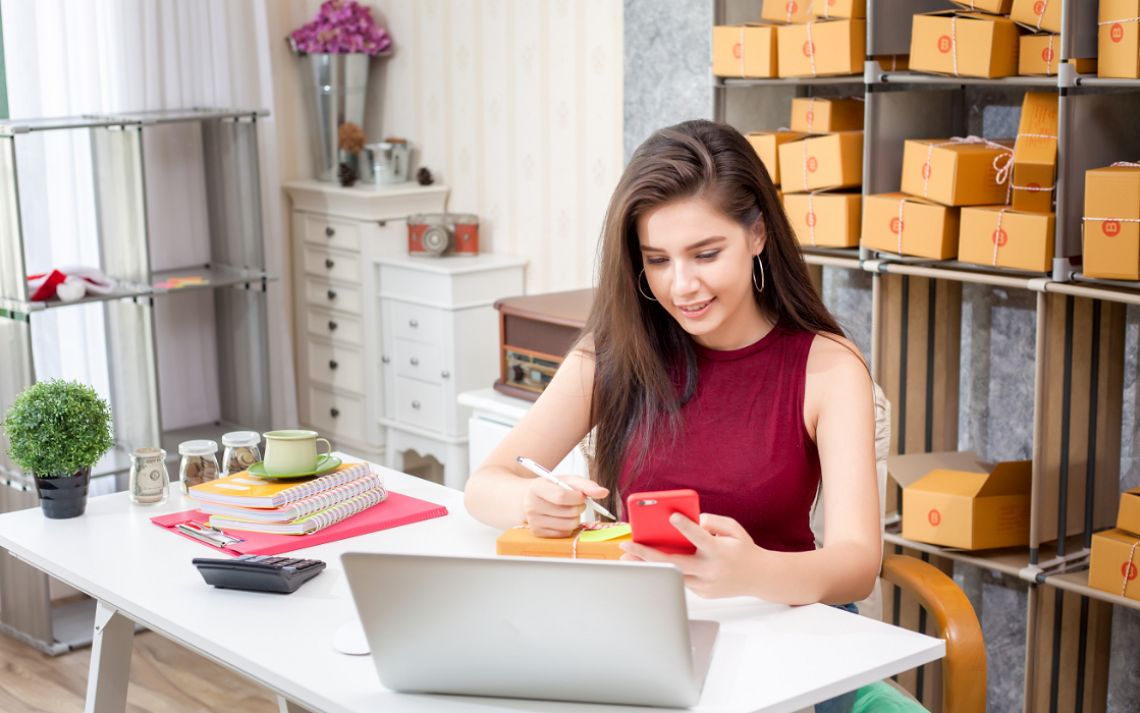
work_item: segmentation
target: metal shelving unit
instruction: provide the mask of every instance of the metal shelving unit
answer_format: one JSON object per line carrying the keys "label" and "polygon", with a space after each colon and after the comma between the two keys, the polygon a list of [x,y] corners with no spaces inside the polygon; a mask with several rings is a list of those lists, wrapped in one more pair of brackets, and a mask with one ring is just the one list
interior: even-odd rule
{"label": "metal shelving unit", "polygon": [[[266,272],[261,217],[257,127],[264,110],[188,109],[0,122],[0,335],[11,357],[0,374],[0,409],[6,410],[18,394],[40,376],[32,351],[32,336],[44,313],[90,306],[101,308],[105,326],[110,398],[114,426],[116,446],[93,468],[92,478],[115,478],[116,489],[123,487],[131,449],[161,444],[172,461],[177,459],[177,442],[194,438],[216,438],[224,430],[269,428],[270,416],[265,285],[275,277]],[[25,245],[50,239],[35,221],[28,222],[34,196],[20,187],[28,159],[44,132],[80,132],[91,147],[91,169],[101,269],[119,284],[112,293],[70,302],[29,300],[26,278],[29,271]],[[207,231],[196,239],[208,246],[209,262],[176,269],[154,269],[144,165],[144,134],[170,124],[192,124],[200,131]],[[200,426],[182,427],[162,423],[161,365],[155,331],[155,305],[208,291],[212,312],[204,323],[213,325],[217,343],[217,384],[203,387],[218,389],[220,419]],[[53,654],[90,642],[92,625],[74,626],[67,622],[88,616],[86,603],[52,604],[47,576],[0,552],[0,629]],[[0,512],[37,505],[31,478],[7,459],[7,448],[0,450]]]}

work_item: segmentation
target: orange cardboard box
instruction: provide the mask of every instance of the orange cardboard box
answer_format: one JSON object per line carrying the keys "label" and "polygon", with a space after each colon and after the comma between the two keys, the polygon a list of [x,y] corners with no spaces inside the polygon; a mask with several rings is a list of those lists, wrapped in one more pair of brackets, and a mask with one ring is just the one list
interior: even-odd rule
{"label": "orange cardboard box", "polygon": [[778,71],[780,77],[825,76],[862,74],[865,54],[866,36],[866,21],[861,19],[846,20],[815,21],[799,25],[785,25],[777,28]]}
{"label": "orange cardboard box", "polygon": [[811,20],[811,7],[814,0],[763,0],[761,11],[761,19],[772,22],[789,24],[794,23],[803,23]]}
{"label": "orange cardboard box", "polygon": [[810,137],[803,140],[781,144],[778,149],[782,190],[786,193],[856,187],[862,183],[863,131],[846,131]]}
{"label": "orange cardboard box", "polygon": [[844,18],[851,19],[861,19],[866,17],[866,0],[814,0],[811,10],[814,17],[822,19]]}
{"label": "orange cardboard box", "polygon": [[886,72],[908,71],[909,67],[909,55],[905,54],[897,54],[893,55],[873,55],[871,59],[879,63],[881,71]]}
{"label": "orange cardboard box", "polygon": [[1051,213],[1016,213],[1004,206],[981,206],[961,208],[958,259],[965,262],[1041,273],[1051,271],[1054,251],[1055,216]]}
{"label": "orange cardboard box", "polygon": [[782,144],[804,138],[806,134],[796,131],[776,131],[772,132],[750,132],[746,137],[766,168],[773,183],[779,186],[780,182],[780,174],[778,156],[778,147]]}
{"label": "orange cardboard box", "polygon": [[624,534],[606,539],[589,539],[592,533],[604,533],[605,529],[596,531],[580,531],[578,535],[564,538],[542,538],[531,534],[529,528],[521,527],[507,530],[500,535],[496,542],[496,554],[503,555],[538,557],[560,557],[569,558],[618,560],[623,553],[619,546],[621,542],[631,541],[628,526],[613,528],[615,532],[620,529]]}
{"label": "orange cardboard box", "polygon": [[1089,586],[1119,596],[1140,601],[1140,547],[1134,547],[1140,536],[1117,528],[1093,534],[1090,556]]}
{"label": "orange cardboard box", "polygon": [[1100,0],[1098,14],[1098,76],[1116,78],[1140,78],[1140,23],[1131,19],[1140,16],[1140,0]]}
{"label": "orange cardboard box", "polygon": [[857,193],[798,193],[784,195],[783,202],[785,212],[799,243],[805,247],[856,247],[859,243],[862,196]]}
{"label": "orange cardboard box", "polygon": [[1016,75],[1018,68],[1019,31],[1016,25],[1006,18],[993,15],[948,11],[913,15],[910,55],[910,68],[914,70],[956,76],[995,78]]}
{"label": "orange cardboard box", "polygon": [[1121,493],[1120,502],[1116,524],[1117,528],[1140,536],[1140,487]]}
{"label": "orange cardboard box", "polygon": [[953,3],[973,11],[978,11],[992,14],[1005,15],[1009,13],[1014,0],[951,0]]}
{"label": "orange cardboard box", "polygon": [[1058,98],[1055,92],[1027,92],[1023,100],[1017,137],[1014,149],[1012,184],[1012,208],[1018,211],[1047,213],[1051,211],[1056,177],[1058,118]]}
{"label": "orange cardboard box", "polygon": [[793,98],[791,113],[791,130],[795,131],[816,134],[853,130],[862,131],[864,126],[864,102],[858,99],[848,98],[825,99],[821,98]]}
{"label": "orange cardboard box", "polygon": [[903,488],[902,517],[902,534],[905,538],[927,543],[972,550],[1025,545],[1029,543],[1029,526],[1031,461],[1012,461],[990,464],[982,462],[974,452],[948,452],[891,456],[888,460],[888,472]]}
{"label": "orange cardboard box", "polygon": [[863,219],[861,231],[861,245],[866,248],[889,253],[911,255],[941,260],[956,257],[958,250],[959,220],[959,210],[934,203],[900,193],[888,193],[866,196],[863,201]]}
{"label": "orange cardboard box", "polygon": [[1061,32],[1062,0],[1013,0],[1009,14],[1011,20],[1020,24],[1035,32],[1045,31],[1059,33]]}
{"label": "orange cardboard box", "polygon": [[1086,170],[1083,233],[1083,274],[1093,277],[1124,280],[1140,280],[1140,223],[1136,222],[1140,217],[1140,167],[1120,166]]}
{"label": "orange cardboard box", "polygon": [[769,78],[777,76],[776,69],[776,38],[775,27],[771,25],[742,25],[738,26],[717,26],[713,28],[712,40],[713,44],[712,69],[715,76],[735,78]]}
{"label": "orange cardboard box", "polygon": [[901,186],[903,192],[950,206],[1005,204],[1008,199],[1008,175],[1001,175],[998,170],[1012,159],[1011,141],[1005,140],[984,142],[965,139],[905,140]]}
{"label": "orange cardboard box", "polygon": [[[1025,34],[1020,37],[1018,72],[1022,76],[1052,76],[1058,73],[1061,52],[1060,35],[1054,34]],[[1079,74],[1094,74],[1097,70],[1097,58],[1070,58],[1069,62],[1074,65],[1075,71]]]}

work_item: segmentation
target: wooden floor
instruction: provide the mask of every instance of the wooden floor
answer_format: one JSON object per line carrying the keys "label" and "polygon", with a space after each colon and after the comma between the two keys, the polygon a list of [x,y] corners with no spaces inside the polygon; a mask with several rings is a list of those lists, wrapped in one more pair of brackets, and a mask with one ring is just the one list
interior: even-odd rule
{"label": "wooden floor", "polygon": [[[151,632],[135,635],[127,709],[129,713],[236,711],[252,713],[274,713],[278,711],[275,696],[269,691],[230,671]],[[90,654],[89,648],[55,657],[48,656],[8,636],[0,634],[0,710],[4,713],[74,713],[83,711]]]}

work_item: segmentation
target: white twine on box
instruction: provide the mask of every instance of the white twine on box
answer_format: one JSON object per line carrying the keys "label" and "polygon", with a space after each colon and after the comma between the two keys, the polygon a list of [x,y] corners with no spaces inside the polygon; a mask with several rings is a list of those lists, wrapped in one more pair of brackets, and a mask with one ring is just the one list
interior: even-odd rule
{"label": "white twine on box", "polygon": [[786,14],[786,22],[792,24],[795,7],[793,0],[786,0],[785,4]]}
{"label": "white twine on box", "polygon": [[739,71],[741,79],[745,77],[745,27],[740,25],[739,41],[740,53]]}
{"label": "white twine on box", "polygon": [[[1022,186],[1011,183],[1009,188],[1013,190],[1029,192],[1051,192],[1055,189],[1056,185],[1044,186]],[[1019,133],[1016,137],[1020,137],[1043,139],[1056,141],[1059,138],[1055,135],[1031,133]]]}
{"label": "white twine on box", "polygon": [[953,72],[954,76],[959,76],[956,36],[956,24],[957,16],[954,14],[951,18],[951,48]]}
{"label": "white twine on box", "polygon": [[1004,213],[1008,210],[1005,208],[1001,208],[998,212],[995,229],[992,238],[994,246],[991,266],[997,266],[998,253],[1000,246],[1000,238],[1002,230],[1001,226]]}
{"label": "white twine on box", "polygon": [[808,212],[806,217],[806,221],[809,228],[809,239],[810,243],[813,247],[817,247],[816,236],[815,232],[816,216],[814,209],[814,196],[818,191],[812,191],[807,195],[808,205]]}
{"label": "white twine on box", "polygon": [[1114,162],[1110,167],[1140,167],[1140,162],[1120,161],[1118,162]]}
{"label": "white twine on box", "polygon": [[1054,57],[1054,40],[1057,35],[1049,34],[1048,37],[1048,59],[1046,62],[1046,75],[1052,74],[1052,65]]}
{"label": "white twine on box", "polygon": [[806,23],[807,45],[808,53],[812,75],[813,77],[817,77],[817,71],[815,59],[815,51],[812,33],[813,22]]}
{"label": "white twine on box", "polygon": [[928,144],[927,159],[922,171],[924,182],[923,197],[928,197],[929,179],[932,172],[932,158],[933,148],[965,144],[982,144],[990,148],[997,149],[1001,151],[993,160],[992,165],[995,170],[995,181],[998,185],[1006,184],[1007,189],[1005,202],[1009,204],[1011,187],[1010,174],[1012,168],[1013,150],[1008,147],[984,138],[973,135],[969,135],[965,137],[953,137],[947,142]]}
{"label": "white twine on box", "polygon": [[903,251],[903,235],[905,223],[904,220],[904,208],[907,202],[906,198],[899,199],[898,210],[897,253],[901,255]]}
{"label": "white twine on box", "polygon": [[[1040,31],[1044,15],[1048,8],[1049,0],[1041,0],[1041,10],[1038,16],[1036,27],[1036,31]],[[1052,40],[1050,40],[1051,45]]]}
{"label": "white twine on box", "polygon": [[1110,20],[1099,21],[1098,26],[1112,25],[1117,24],[1124,24],[1140,22],[1140,16],[1129,18],[1124,19]]}
{"label": "white twine on box", "polygon": [[808,130],[810,134],[814,126],[814,108],[815,96],[808,98],[808,108],[805,116]]}
{"label": "white twine on box", "polygon": [[1129,580],[1129,576],[1134,566],[1133,564],[1137,548],[1140,543],[1140,538],[1136,538],[1138,539],[1131,545],[1128,558],[1122,570],[1122,583],[1121,596],[1124,597],[1127,590]]}

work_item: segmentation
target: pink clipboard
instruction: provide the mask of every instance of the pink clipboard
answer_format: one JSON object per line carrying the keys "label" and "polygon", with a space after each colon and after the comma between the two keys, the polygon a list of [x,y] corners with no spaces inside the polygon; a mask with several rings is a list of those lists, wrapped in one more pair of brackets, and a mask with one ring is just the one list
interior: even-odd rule
{"label": "pink clipboard", "polygon": [[283,535],[231,530],[227,533],[245,540],[225,547],[214,547],[179,531],[175,525],[192,521],[208,523],[209,515],[199,510],[189,510],[151,518],[153,523],[173,533],[200,544],[216,552],[223,552],[235,556],[246,554],[270,555],[283,553],[446,515],[448,510],[443,506],[390,491],[384,501],[326,528],[308,535]]}

